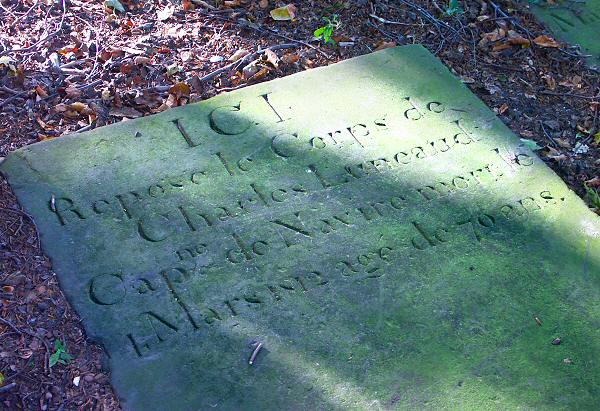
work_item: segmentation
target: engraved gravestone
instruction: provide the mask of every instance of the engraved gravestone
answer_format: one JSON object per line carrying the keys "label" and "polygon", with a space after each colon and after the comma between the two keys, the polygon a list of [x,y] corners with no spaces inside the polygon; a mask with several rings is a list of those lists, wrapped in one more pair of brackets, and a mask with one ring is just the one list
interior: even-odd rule
{"label": "engraved gravestone", "polygon": [[587,0],[581,1],[559,0],[556,2],[539,2],[532,5],[532,11],[560,40],[580,45],[582,53],[590,56],[588,61],[591,66],[599,67],[600,63],[600,0]]}
{"label": "engraved gravestone", "polygon": [[127,410],[477,408],[565,408],[592,407],[600,399],[600,225],[599,218],[434,57],[418,45],[387,50],[247,88],[164,113],[26,147],[11,154],[0,166],[24,207],[33,216],[67,297],[81,316],[89,335],[107,348],[113,385]]}

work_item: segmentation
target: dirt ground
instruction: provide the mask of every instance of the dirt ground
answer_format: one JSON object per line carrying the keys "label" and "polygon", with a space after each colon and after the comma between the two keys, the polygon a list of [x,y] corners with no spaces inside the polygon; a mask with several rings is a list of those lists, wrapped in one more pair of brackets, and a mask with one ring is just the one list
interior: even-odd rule
{"label": "dirt ground", "polygon": [[[592,194],[600,187],[600,74],[586,67],[577,47],[557,42],[533,18],[526,3],[503,1],[384,0],[380,1],[297,1],[285,10],[294,19],[275,21],[269,12],[287,3],[264,0],[200,1],[156,1],[0,0],[0,158],[20,147],[40,141],[166,110],[171,107],[203,100],[219,93],[393,46],[420,42],[433,52],[518,135],[541,148],[537,152],[592,208],[600,206],[600,200]],[[111,388],[101,348],[88,341],[79,319],[60,290],[50,262],[41,250],[34,223],[20,207],[4,179],[0,184],[0,408],[10,410],[119,410],[119,402]],[[335,44],[314,38],[314,31],[338,15],[332,38]],[[68,355],[56,356],[56,341],[63,344]]]}

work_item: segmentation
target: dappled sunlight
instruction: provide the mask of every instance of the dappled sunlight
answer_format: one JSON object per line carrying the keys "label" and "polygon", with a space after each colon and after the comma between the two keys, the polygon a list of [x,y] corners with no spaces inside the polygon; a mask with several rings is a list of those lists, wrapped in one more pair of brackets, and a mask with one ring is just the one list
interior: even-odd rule
{"label": "dappled sunlight", "polygon": [[[595,317],[599,312],[600,222],[569,189],[442,65],[417,46],[380,53],[222,95],[201,104],[174,109],[155,116],[27,148],[9,165],[23,174],[9,176],[18,194],[39,222],[42,241],[51,256],[63,288],[84,320],[89,333],[103,343],[110,354],[116,388],[132,405],[156,402],[157,394],[140,394],[139,387],[154,384],[152,373],[167,373],[182,393],[168,391],[185,404],[260,404],[296,408],[305,401],[317,407],[366,409],[464,406],[543,407],[557,403],[568,408],[591,404],[600,389],[595,361],[600,351]],[[254,366],[247,364],[252,339],[265,345]],[[38,170],[45,170],[41,185],[25,181]],[[565,344],[555,348],[548,343],[557,336],[565,336]],[[574,356],[573,367],[562,362]]]}

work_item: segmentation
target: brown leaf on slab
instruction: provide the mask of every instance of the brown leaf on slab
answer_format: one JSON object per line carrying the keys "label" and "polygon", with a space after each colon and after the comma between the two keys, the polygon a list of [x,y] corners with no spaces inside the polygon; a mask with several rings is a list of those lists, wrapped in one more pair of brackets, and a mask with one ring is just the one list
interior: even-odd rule
{"label": "brown leaf on slab", "polygon": [[556,48],[559,47],[559,43],[555,40],[552,38],[546,35],[541,35],[532,40],[534,43],[542,47]]}
{"label": "brown leaf on slab", "polygon": [[375,44],[375,51],[384,50],[382,49],[392,48],[397,46],[397,43],[392,41],[393,42],[388,42],[381,40]]}

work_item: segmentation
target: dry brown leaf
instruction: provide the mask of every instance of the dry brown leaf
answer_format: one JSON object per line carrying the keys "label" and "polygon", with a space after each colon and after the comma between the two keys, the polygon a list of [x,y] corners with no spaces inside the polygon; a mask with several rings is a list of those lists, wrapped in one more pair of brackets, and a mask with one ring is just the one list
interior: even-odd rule
{"label": "dry brown leaf", "polygon": [[183,82],[178,82],[169,89],[169,93],[173,95],[178,99],[182,97],[189,97],[191,90],[190,91],[190,86]]}
{"label": "dry brown leaf", "polygon": [[224,3],[224,7],[228,8],[239,7],[241,6],[241,0],[225,0]]}
{"label": "dry brown leaf", "polygon": [[256,82],[260,81],[266,77],[270,70],[268,68],[264,67],[263,67],[253,76],[249,80],[249,81]]}
{"label": "dry brown leaf", "polygon": [[500,43],[493,46],[492,51],[495,52],[496,52],[511,48],[511,44],[508,42],[503,42],[505,43]]}
{"label": "dry brown leaf", "polygon": [[137,65],[145,65],[151,62],[151,58],[143,56],[136,56],[134,59],[134,64]]}
{"label": "dry brown leaf", "polygon": [[6,286],[2,286],[2,291],[5,293],[12,294],[14,290],[14,287],[9,285],[4,285]]}
{"label": "dry brown leaf", "polygon": [[48,96],[47,92],[45,90],[41,85],[37,85],[35,88],[36,94],[41,98],[47,98]]}
{"label": "dry brown leaf", "polygon": [[498,108],[498,114],[503,114],[508,110],[509,106],[505,103],[501,105],[502,106]]}
{"label": "dry brown leaf", "polygon": [[234,54],[230,56],[228,60],[232,62],[238,61],[239,60],[249,54],[249,51],[248,51],[244,49],[238,49]]}
{"label": "dry brown leaf", "polygon": [[247,80],[254,76],[259,70],[258,64],[258,59],[253,61],[244,67],[242,70],[243,77]]}
{"label": "dry brown leaf", "polygon": [[593,188],[600,187],[600,177],[596,176],[596,177],[586,181],[586,183],[588,186]]}
{"label": "dry brown leaf", "polygon": [[546,157],[552,159],[556,161],[566,160],[566,155],[561,153],[561,152],[554,148],[550,146],[548,146],[548,154],[546,154]]}
{"label": "dry brown leaf", "polygon": [[526,38],[525,38],[513,30],[509,30],[508,35],[508,42],[512,45],[520,45],[526,47],[530,45],[530,41]]}
{"label": "dry brown leaf", "polygon": [[267,8],[269,5],[269,0],[260,0],[259,3],[259,7],[263,9]]}
{"label": "dry brown leaf", "polygon": [[118,108],[114,107],[109,110],[109,115],[117,117],[133,118],[137,118],[142,116],[143,114],[135,109],[131,107],[124,107]]}
{"label": "dry brown leaf", "polygon": [[282,62],[287,65],[292,64],[293,64],[299,61],[299,56],[293,53],[286,53],[281,59]]}
{"label": "dry brown leaf", "polygon": [[397,46],[397,43],[392,41],[393,42],[386,42],[382,40],[375,44],[375,51],[384,50],[382,49],[392,48]]}
{"label": "dry brown leaf", "polygon": [[542,47],[550,47],[555,48],[559,47],[559,43],[555,40],[552,38],[546,35],[541,35],[532,40],[534,43]]}
{"label": "dry brown leaf", "polygon": [[82,93],[81,90],[77,88],[72,86],[69,86],[65,88],[66,97],[70,99],[75,99],[80,97]]}
{"label": "dry brown leaf", "polygon": [[279,59],[277,55],[271,50],[270,49],[266,49],[264,53],[265,58],[266,56],[266,61],[270,64],[275,68],[277,69],[278,67]]}

